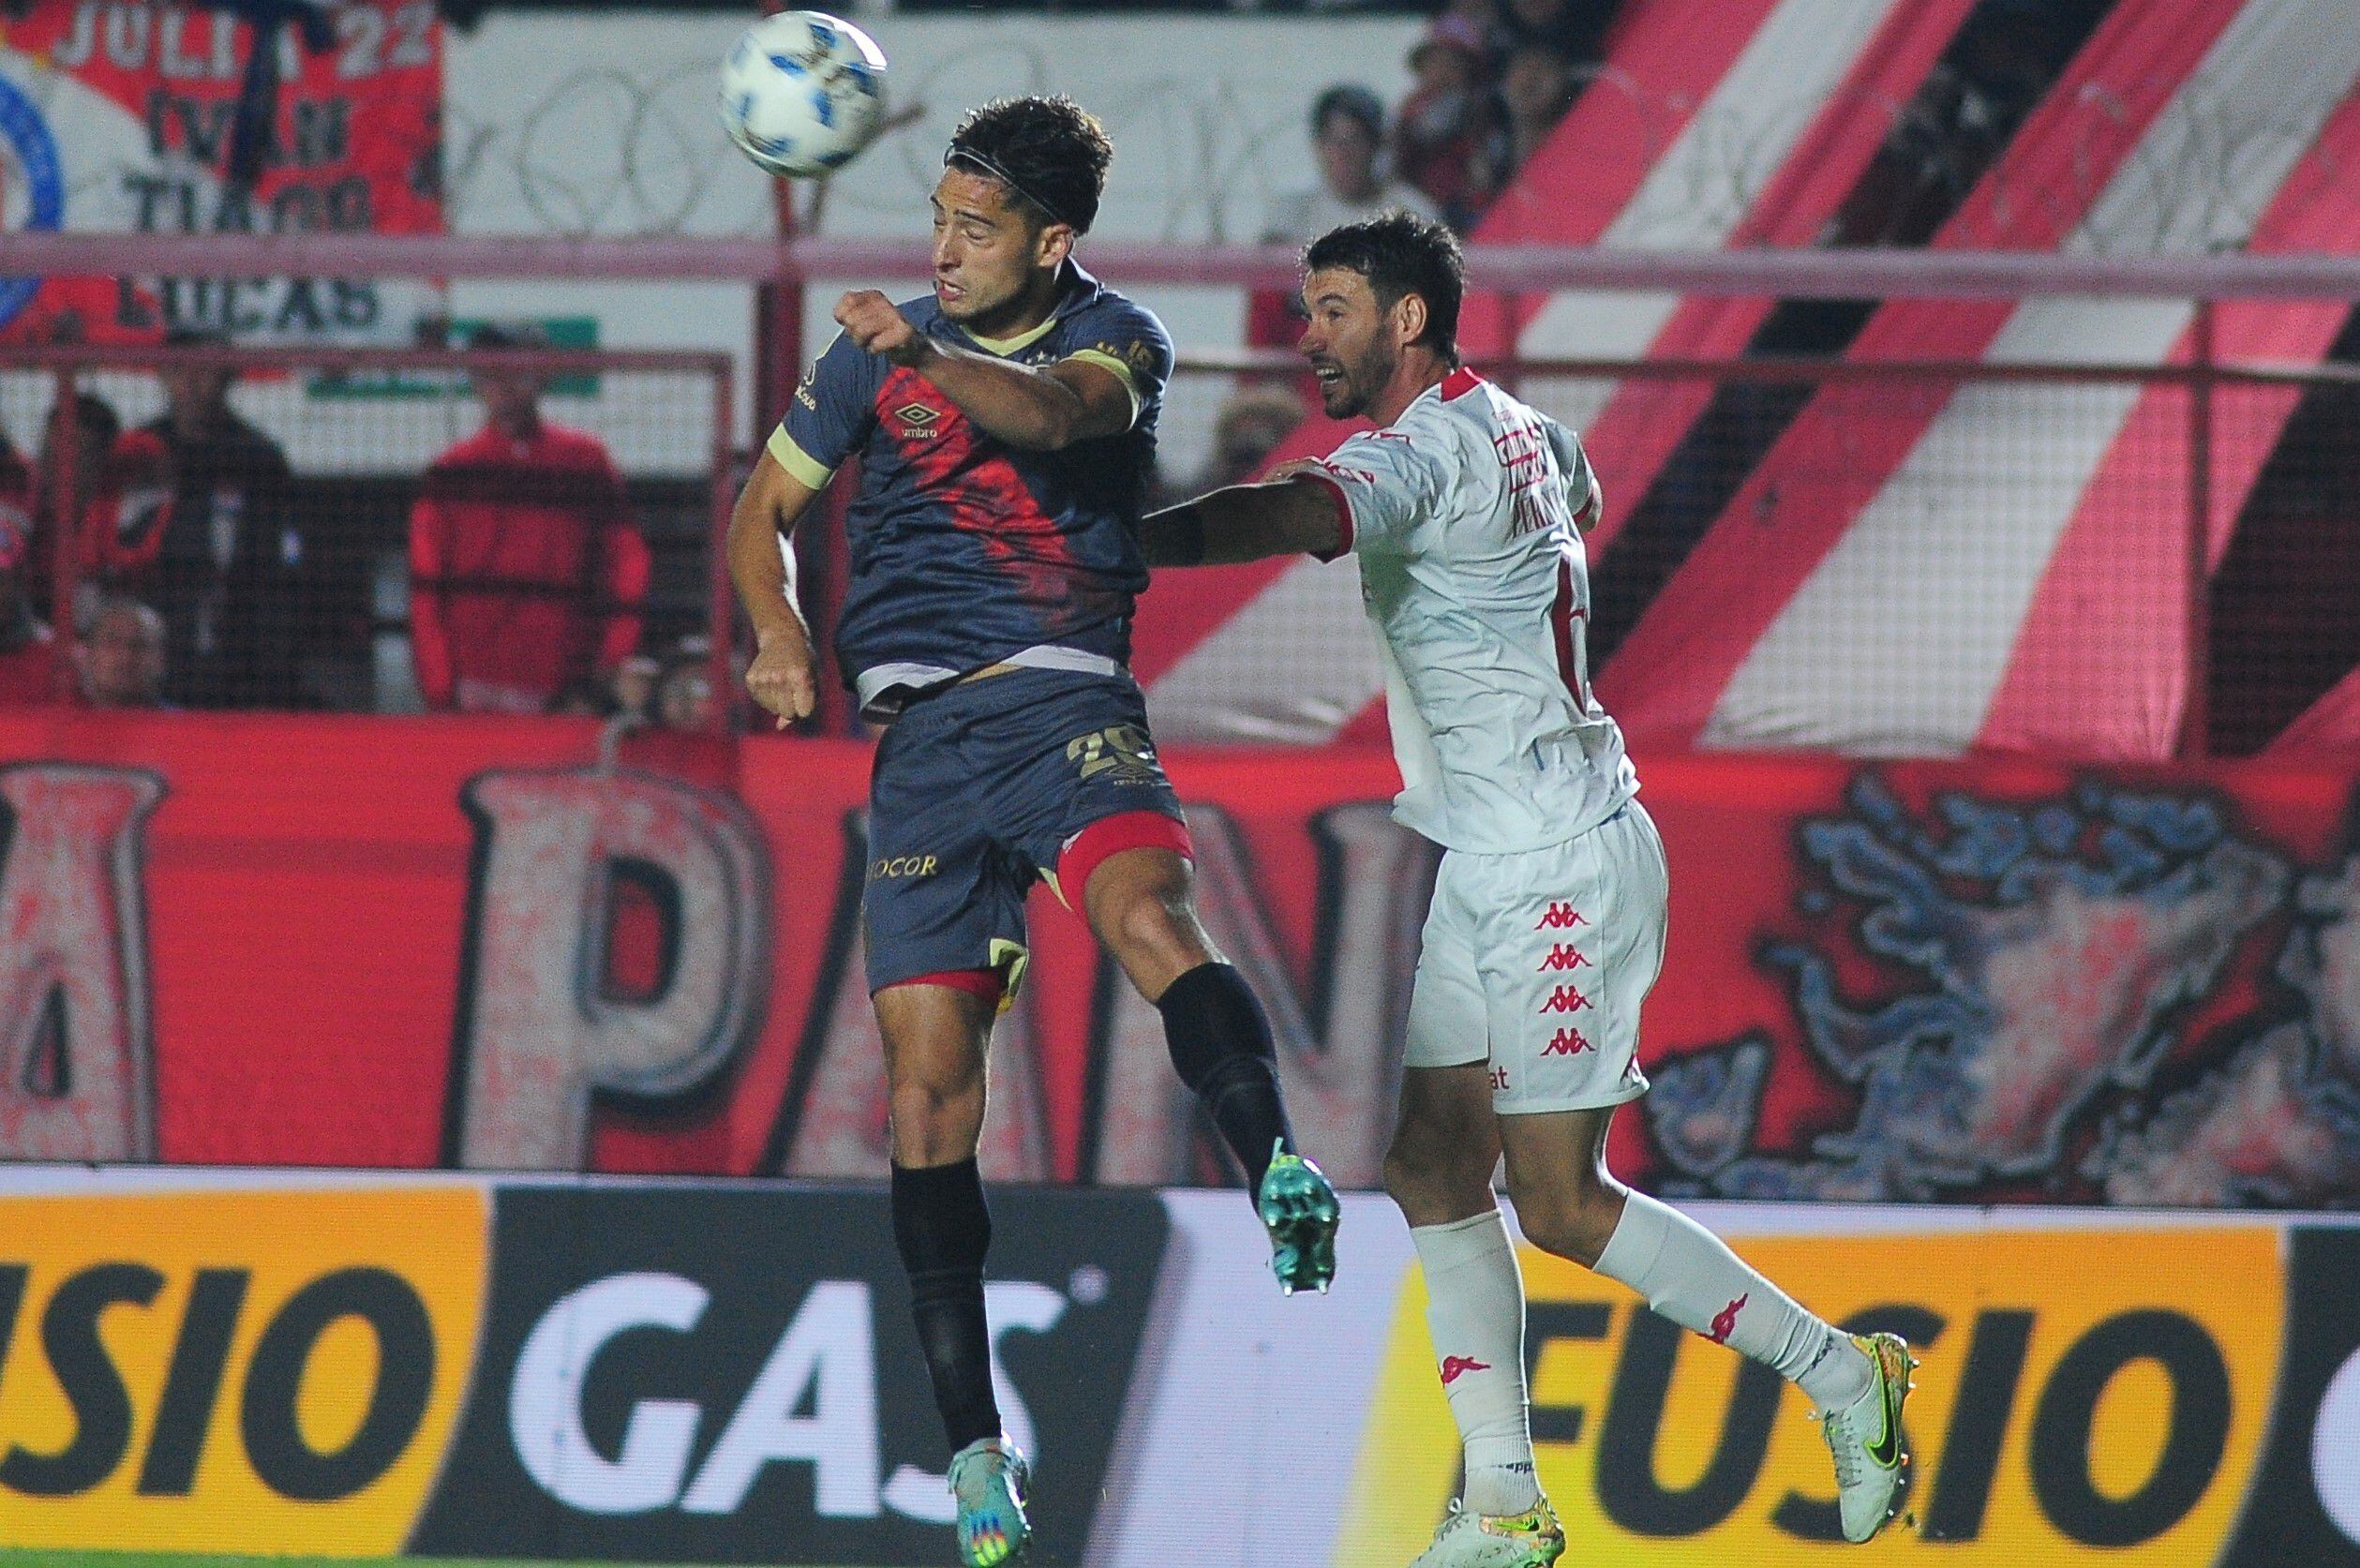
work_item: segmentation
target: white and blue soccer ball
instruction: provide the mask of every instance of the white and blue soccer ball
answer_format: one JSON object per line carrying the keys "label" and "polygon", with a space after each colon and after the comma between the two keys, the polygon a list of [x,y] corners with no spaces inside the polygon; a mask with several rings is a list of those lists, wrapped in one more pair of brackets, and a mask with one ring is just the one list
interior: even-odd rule
{"label": "white and blue soccer ball", "polygon": [[758,167],[778,177],[809,177],[840,168],[864,149],[876,134],[883,118],[886,57],[875,42],[859,28],[836,17],[814,11],[791,11],[769,16],[748,30],[724,60],[721,73],[720,115],[732,141]]}

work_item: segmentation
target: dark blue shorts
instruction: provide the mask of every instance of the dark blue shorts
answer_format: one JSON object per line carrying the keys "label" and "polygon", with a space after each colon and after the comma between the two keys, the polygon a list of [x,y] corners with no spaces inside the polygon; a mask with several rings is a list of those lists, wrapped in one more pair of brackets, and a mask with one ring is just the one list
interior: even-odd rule
{"label": "dark blue shorts", "polygon": [[1024,896],[1044,874],[1068,904],[1079,909],[1089,870],[1115,850],[1153,844],[1188,853],[1181,809],[1153,749],[1140,688],[1129,678],[1023,668],[940,690],[912,703],[885,732],[874,761],[863,913],[867,980],[871,992],[920,978],[975,976],[994,972],[993,990],[1012,990],[1025,956]]}

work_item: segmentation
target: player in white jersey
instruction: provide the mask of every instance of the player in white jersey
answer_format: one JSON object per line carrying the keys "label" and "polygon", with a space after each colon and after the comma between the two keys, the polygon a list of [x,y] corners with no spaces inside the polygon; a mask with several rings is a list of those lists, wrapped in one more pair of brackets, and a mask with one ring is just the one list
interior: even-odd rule
{"label": "player in white jersey", "polygon": [[1413,1568],[1536,1568],[1558,1560],[1566,1537],[1536,1482],[1529,1427],[1522,1281],[1490,1178],[1504,1152],[1509,1193],[1529,1241],[1636,1289],[1665,1317],[1780,1370],[1810,1396],[1835,1459],[1843,1535],[1866,1541],[1895,1513],[1908,1454],[1899,1420],[1913,1362],[1896,1336],[1848,1337],[1812,1315],[1685,1215],[1616,1182],[1604,1164],[1612,1110],[1648,1088],[1636,1059],[1640,1007],[1663,962],[1666,862],[1618,728],[1591,694],[1584,661],[1589,583],[1582,534],[1600,515],[1600,490],[1574,434],[1456,363],[1461,255],[1446,229],[1397,213],[1329,231],[1306,250],[1307,354],[1331,416],[1367,415],[1380,427],[1259,485],[1228,487],[1144,520],[1150,564],[1232,561],[1288,552],[1356,556],[1385,659],[1389,714],[1404,784],[1396,816],[1445,847],[1410,1009],[1399,1122],[1384,1170],[1422,1259],[1439,1370],[1465,1446],[1465,1492]]}

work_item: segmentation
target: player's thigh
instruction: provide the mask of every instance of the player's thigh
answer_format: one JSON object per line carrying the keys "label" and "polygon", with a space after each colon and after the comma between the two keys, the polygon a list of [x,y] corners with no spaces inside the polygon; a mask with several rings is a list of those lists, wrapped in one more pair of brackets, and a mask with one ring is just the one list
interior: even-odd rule
{"label": "player's thigh", "polygon": [[1487,1062],[1479,1061],[1446,1067],[1405,1067],[1395,1130],[1384,1162],[1386,1188],[1408,1208],[1414,1202],[1452,1207],[1453,1200],[1464,1198],[1463,1210],[1411,1216],[1412,1224],[1445,1223],[1475,1212],[1490,1199],[1490,1178],[1500,1157],[1499,1119],[1493,1111],[1490,1071]]}
{"label": "player's thigh", "polygon": [[896,722],[880,745],[873,781],[862,908],[867,983],[872,993],[930,975],[994,972],[1008,990],[1020,976],[1024,955],[1023,871],[989,834],[965,786],[964,769],[949,726],[929,723],[934,716],[922,706]]}
{"label": "player's thigh", "polygon": [[1659,842],[1642,814],[1628,807],[1622,814],[1566,844],[1523,854],[1482,858],[1470,873],[1468,897],[1483,910],[1475,946],[1494,1064],[1506,1073],[1494,1103],[1501,1114],[1535,1114],[1607,1108],[1639,1097],[1648,1085],[1637,1061],[1641,1007],[1662,963],[1665,887]]}
{"label": "player's thigh", "polygon": [[1144,996],[1155,1002],[1179,976],[1216,959],[1217,955],[1193,907],[1193,870],[1183,828],[1158,814],[1104,818],[1081,831],[1060,860],[1069,874],[1059,877],[1061,887],[1082,889],[1082,911],[1093,932]]}

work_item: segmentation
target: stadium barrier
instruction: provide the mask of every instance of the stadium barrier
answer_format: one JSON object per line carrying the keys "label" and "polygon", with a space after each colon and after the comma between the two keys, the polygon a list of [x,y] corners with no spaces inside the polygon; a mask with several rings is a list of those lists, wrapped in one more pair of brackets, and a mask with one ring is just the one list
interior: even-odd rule
{"label": "stadium barrier", "polygon": [[[2343,603],[2360,583],[2329,500],[2346,466],[2355,387],[2343,327],[2360,271],[2349,258],[2293,255],[2208,257],[1748,251],[1695,254],[1481,246],[1471,251],[1470,349],[1507,382],[1587,430],[1610,498],[1591,641],[1602,692],[1649,746],[1801,746],[1880,754],[1945,754],[1976,747],[2134,760],[2261,752],[2332,694],[2360,658]],[[686,279],[737,280],[767,294],[752,317],[754,411],[724,442],[685,436],[666,462],[727,486],[735,451],[752,452],[804,360],[802,292],[923,276],[923,250],[903,242],[319,235],[26,234],[10,236],[7,273],[105,274],[130,288],[171,277],[594,278],[650,290]],[[1143,608],[1141,673],[1168,739],[1319,741],[1369,731],[1377,691],[1344,588],[1251,569],[1167,576]],[[1189,484],[1224,397],[1242,379],[1293,381],[1291,358],[1192,339],[1165,416],[1169,484]],[[1285,251],[1094,245],[1092,263],[1121,283],[1286,290],[1294,265]],[[1633,354],[1566,358],[1565,311],[1663,326]],[[806,607],[826,631],[844,571],[819,529],[804,541]],[[657,426],[677,398],[651,391],[632,396],[620,425]],[[2340,706],[2333,722],[2300,726],[2312,743],[2359,744]],[[680,583],[714,575],[684,532],[672,558]],[[1817,352],[1755,350],[1765,324]],[[1854,336],[1896,306],[1919,310],[1891,331]],[[1315,420],[1302,439],[1319,451],[1344,432]],[[348,684],[328,706],[381,706]],[[852,715],[830,703],[832,732],[854,733]],[[1953,318],[1974,326],[1946,347],[1941,327]]]}
{"label": "stadium barrier", "polygon": [[[646,735],[605,755],[590,722],[17,713],[0,719],[0,794],[7,826],[0,882],[0,1038],[22,1043],[0,1077],[0,1158],[878,1177],[886,1172],[886,1098],[857,919],[864,881],[924,872],[865,854],[866,747],[857,742]],[[1655,1088],[1616,1125],[1617,1169],[1674,1195],[1759,1199],[2303,1208],[2342,1205],[2359,1187],[2360,809],[2349,773],[2262,764],[2109,770],[2023,762],[1865,765],[1821,758],[1696,755],[1651,761],[1644,795],[1672,858],[1670,947],[1641,1054]],[[1195,828],[1203,918],[1271,1007],[1297,1127],[1343,1182],[1373,1187],[1392,1118],[1404,1012],[1436,852],[1390,820],[1391,759],[1354,748],[1307,769],[1291,753],[1172,750],[1166,760]],[[996,1034],[984,1165],[995,1178],[1131,1187],[1219,1180],[1224,1166],[1170,1071],[1160,1025],[1062,904],[1036,891],[1030,976]],[[1562,951],[1562,1050],[1584,1051],[1589,975],[1573,941]]]}
{"label": "stadium barrier", "polygon": [[[13,1546],[651,1561],[933,1563],[948,1540],[943,1459],[879,1187],[309,1172],[147,1172],[41,1166],[0,1172],[0,1482]],[[2208,1220],[2168,1215],[1706,1205],[1701,1217],[1835,1319],[1909,1334],[1924,1357],[1910,1411],[1916,1530],[1965,1563],[2146,1561],[2263,1568],[2347,1561],[2360,1544],[2360,1228],[2330,1218]],[[1381,1198],[1348,1199],[1334,1293],[1283,1301],[1267,1279],[1264,1238],[1235,1193],[1017,1190],[1000,1193],[989,1303],[1005,1418],[1038,1460],[1036,1559],[1048,1568],[1263,1568],[1281,1561],[1362,1568],[1414,1556],[1456,1486],[1454,1432],[1426,1344],[1422,1290],[1405,1229]],[[1682,1334],[1614,1285],[1525,1247],[1539,1468],[1578,1552],[1622,1563],[1836,1564],[1857,1555],[1837,1539],[1828,1459],[1800,1399],[1770,1374]]]}

